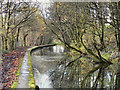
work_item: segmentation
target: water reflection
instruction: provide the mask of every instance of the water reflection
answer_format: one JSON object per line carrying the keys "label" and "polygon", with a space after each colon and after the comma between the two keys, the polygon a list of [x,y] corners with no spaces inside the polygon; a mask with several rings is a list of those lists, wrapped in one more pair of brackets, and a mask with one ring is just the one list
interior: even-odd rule
{"label": "water reflection", "polygon": [[42,74],[35,68],[34,67],[34,72],[35,84],[41,88],[53,88],[52,85],[52,83],[48,74],[46,73],[42,73]]}
{"label": "water reflection", "polygon": [[119,87],[120,90],[120,65],[118,65],[118,67],[116,75],[115,86],[118,90]]}
{"label": "water reflection", "polygon": [[60,45],[56,45],[58,46],[53,46],[53,52],[56,53],[64,52],[64,47]]}
{"label": "water reflection", "polygon": [[[59,51],[54,50],[55,48],[54,46],[52,49],[48,48],[45,48],[37,51],[37,52],[33,53],[32,60],[33,67],[37,69],[36,70],[34,74],[35,78],[39,81],[38,83],[40,88],[43,88],[44,86],[52,88],[52,87],[55,88],[106,88],[115,89],[120,87],[120,65],[116,64],[115,66],[113,63],[113,65],[101,63],[102,64],[94,64],[91,59],[78,55],[74,55],[74,56],[69,53],[66,54]],[[38,74],[36,74],[37,71]],[[47,81],[47,85],[46,83]]]}
{"label": "water reflection", "polygon": [[52,82],[50,78],[50,73],[48,73],[54,71],[54,70],[59,61],[61,61],[62,58],[64,58],[64,53],[60,53],[63,51],[61,51],[61,47],[59,47],[57,48],[58,50],[57,52],[56,48],[57,47],[50,47],[48,48],[44,48],[40,50],[36,51],[32,53],[32,65],[34,70],[34,74],[36,85],[40,87],[41,88],[52,88],[53,86],[51,82]]}

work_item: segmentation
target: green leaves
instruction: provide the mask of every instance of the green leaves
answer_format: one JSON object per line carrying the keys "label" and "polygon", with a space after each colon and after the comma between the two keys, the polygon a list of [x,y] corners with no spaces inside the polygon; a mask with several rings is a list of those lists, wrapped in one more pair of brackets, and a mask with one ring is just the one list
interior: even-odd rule
{"label": "green leaves", "polygon": [[15,25],[11,25],[8,27],[13,28],[15,27]]}

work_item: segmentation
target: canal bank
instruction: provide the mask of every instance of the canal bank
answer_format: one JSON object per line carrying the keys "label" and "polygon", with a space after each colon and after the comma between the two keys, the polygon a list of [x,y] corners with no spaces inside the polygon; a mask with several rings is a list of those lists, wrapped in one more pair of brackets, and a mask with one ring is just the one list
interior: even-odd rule
{"label": "canal bank", "polygon": [[29,48],[26,52],[24,57],[23,60],[21,68],[19,77],[18,82],[19,83],[15,85],[17,85],[17,88],[35,88],[35,80],[34,79],[32,66],[31,61],[31,53],[38,49],[42,49],[44,47],[54,46],[57,44],[48,44],[49,45],[34,46],[36,47]]}
{"label": "canal bank", "polygon": [[53,83],[51,79],[52,79],[51,76],[52,75],[51,72],[55,70],[59,65],[57,64],[64,58],[65,54],[64,51],[64,47],[60,45],[55,45],[57,46],[46,47],[42,49],[38,49],[34,52],[33,52],[31,56],[32,60],[33,72],[35,81],[35,85],[36,85],[40,88],[54,88],[54,87]]}

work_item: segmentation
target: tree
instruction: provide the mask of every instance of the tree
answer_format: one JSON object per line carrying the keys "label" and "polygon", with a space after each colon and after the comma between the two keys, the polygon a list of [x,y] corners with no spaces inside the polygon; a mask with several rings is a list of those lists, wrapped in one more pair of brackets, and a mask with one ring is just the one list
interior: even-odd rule
{"label": "tree", "polygon": [[120,14],[119,16],[120,12],[120,2],[115,2],[113,3],[109,3],[109,7],[110,13],[109,11],[110,15],[110,21],[106,23],[108,23],[114,27],[115,29],[114,33],[115,32],[116,41],[119,53],[120,51]]}
{"label": "tree", "polygon": [[[81,46],[79,36],[80,38],[80,34],[81,30],[85,25],[84,25],[89,17],[88,16],[86,17],[85,13],[88,13],[86,12],[84,12],[83,8],[85,8],[86,10],[87,12],[86,5],[87,6],[86,2],[85,4],[81,3],[83,4],[77,3],[54,3],[52,10],[50,10],[50,17],[47,18],[51,21],[48,22],[50,23],[49,26],[47,21],[46,23],[50,29],[57,37],[63,44],[69,48],[73,49],[81,53],[82,54],[83,52],[79,49]],[[85,19],[83,23],[83,18],[87,19],[86,20],[85,22]],[[81,14],[82,13],[84,14]]]}
{"label": "tree", "polygon": [[36,12],[36,9],[33,7],[36,7],[31,4],[32,3],[22,2],[17,3],[15,2],[10,2],[9,0],[6,2],[1,2],[1,19],[2,35],[2,51],[4,51],[8,50],[8,47],[10,51],[10,49],[14,49],[16,45],[15,46],[16,40],[18,43],[18,39],[21,27],[24,27],[23,23],[24,23],[29,20],[32,14]]}
{"label": "tree", "polygon": [[[104,20],[108,13],[107,7],[107,4],[109,3],[81,3],[75,2],[77,3],[55,3],[54,2],[53,7],[48,13],[51,15],[46,19],[49,19],[49,23],[48,24],[48,20],[44,19],[44,20],[46,24],[49,28],[63,44],[67,47],[78,52],[82,55],[85,56],[89,54],[91,55],[98,60],[100,61],[98,62],[103,62],[110,63],[103,57],[102,56],[100,50],[102,51],[105,47],[104,38],[105,20]],[[83,46],[85,50],[82,50]],[[98,39],[100,40],[95,40]],[[43,15],[44,17],[44,14]]]}

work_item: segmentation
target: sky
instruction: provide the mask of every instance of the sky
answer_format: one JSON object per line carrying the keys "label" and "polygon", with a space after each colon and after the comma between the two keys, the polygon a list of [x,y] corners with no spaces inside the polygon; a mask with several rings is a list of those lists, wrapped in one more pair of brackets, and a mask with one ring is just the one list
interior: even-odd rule
{"label": "sky", "polygon": [[17,3],[22,2],[34,2],[40,4],[40,6],[43,10],[44,9],[49,7],[52,0],[0,0],[0,1],[9,2],[7,1],[12,2],[17,2],[15,3],[19,2]]}
{"label": "sky", "polygon": [[[43,2],[48,3],[52,1],[57,2],[116,2],[120,1],[120,0],[37,0],[38,2]],[[36,1],[36,0],[32,0],[32,1]]]}
{"label": "sky", "polygon": [[14,2],[36,2],[45,3],[49,3],[53,0],[0,0],[0,1],[9,2],[7,1]]}
{"label": "sky", "polygon": [[48,3],[51,1],[49,0],[33,0],[31,1],[35,2],[38,1],[36,2]]}
{"label": "sky", "polygon": [[[44,3],[57,2],[116,2],[120,1],[120,0],[9,0],[9,1],[13,1],[17,2],[18,1],[24,1],[29,2],[27,1],[38,2]],[[3,1],[8,1],[6,0]]]}

